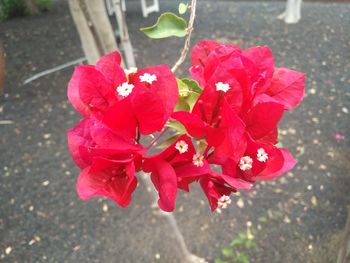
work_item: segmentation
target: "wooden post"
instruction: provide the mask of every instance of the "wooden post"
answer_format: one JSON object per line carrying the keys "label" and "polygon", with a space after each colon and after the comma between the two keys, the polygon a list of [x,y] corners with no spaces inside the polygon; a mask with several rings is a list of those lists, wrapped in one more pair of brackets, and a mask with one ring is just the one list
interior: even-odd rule
{"label": "wooden post", "polygon": [[37,5],[34,0],[25,0],[25,5],[27,10],[25,11],[27,11],[29,15],[36,15],[40,14],[40,11]]}
{"label": "wooden post", "polygon": [[79,34],[84,52],[89,64],[95,64],[100,57],[107,53],[118,49],[115,37],[104,5],[104,1],[98,0],[69,0],[69,4],[71,13]]}
{"label": "wooden post", "polygon": [[122,5],[120,0],[113,0],[113,7],[117,22],[120,33],[120,45],[123,51],[126,67],[130,68],[131,67],[135,67],[136,65],[133,52],[133,47],[132,47],[130,39],[126,22],[125,18],[125,14],[123,10],[122,9]]}
{"label": "wooden post", "polygon": [[284,20],[285,23],[290,24],[298,23],[301,18],[301,10],[302,0],[287,0],[286,4],[286,8],[284,12],[278,16],[278,19]]}

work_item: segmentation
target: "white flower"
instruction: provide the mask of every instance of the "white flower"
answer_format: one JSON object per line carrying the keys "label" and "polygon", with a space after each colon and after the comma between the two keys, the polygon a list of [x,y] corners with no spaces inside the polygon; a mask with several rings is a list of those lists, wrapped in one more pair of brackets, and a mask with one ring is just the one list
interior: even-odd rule
{"label": "white flower", "polygon": [[188,148],[188,144],[185,141],[181,140],[177,142],[175,146],[175,147],[179,152],[181,154],[187,152]]}
{"label": "white flower", "polygon": [[262,162],[266,162],[268,159],[268,155],[263,148],[261,148],[257,150],[257,157],[258,161]]}
{"label": "white flower", "polygon": [[231,204],[231,200],[229,196],[223,195],[219,198],[217,205],[218,203],[218,207],[219,209],[223,209],[227,208],[227,206]]}
{"label": "white flower", "polygon": [[127,83],[129,82],[124,82],[124,83],[117,87],[117,91],[119,95],[123,97],[127,97],[132,91],[134,87],[134,85],[132,84]]}
{"label": "white flower", "polygon": [[137,73],[137,70],[139,70],[135,67],[131,67],[128,69],[124,69],[124,72],[126,75],[127,76],[131,74],[133,74]]}
{"label": "white flower", "polygon": [[241,158],[239,164],[239,168],[243,171],[250,170],[252,167],[253,160],[249,156],[245,156]]}
{"label": "white flower", "polygon": [[142,75],[139,77],[141,82],[146,82],[150,84],[152,84],[154,80],[155,82],[157,79],[156,75],[147,73],[144,73],[144,75]]}
{"label": "white flower", "polygon": [[198,167],[202,167],[204,165],[203,158],[204,160],[204,156],[201,153],[197,152],[197,153],[193,155],[193,164]]}
{"label": "white flower", "polygon": [[218,91],[222,91],[226,93],[230,88],[229,84],[221,82],[217,82],[219,83],[216,83],[216,90]]}

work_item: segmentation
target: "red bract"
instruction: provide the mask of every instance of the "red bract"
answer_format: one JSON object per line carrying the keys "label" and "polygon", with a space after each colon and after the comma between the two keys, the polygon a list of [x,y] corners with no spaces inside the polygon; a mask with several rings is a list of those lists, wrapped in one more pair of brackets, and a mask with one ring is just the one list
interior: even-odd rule
{"label": "red bract", "polygon": [[[189,71],[202,87],[197,86],[196,82],[187,80],[180,81],[183,93],[179,105],[185,103],[191,111],[174,111],[179,95],[176,78],[167,65],[152,66],[141,70],[131,69],[125,71],[120,67],[121,59],[119,53],[113,52],[103,57],[93,66],[80,66],[76,68],[68,86],[68,97],[76,110],[85,118],[68,132],[68,144],[73,160],[81,170],[77,184],[77,190],[80,197],[86,199],[96,196],[107,196],[123,207],[127,206],[137,185],[136,172],[143,171],[149,173],[152,181],[159,195],[158,206],[163,210],[169,212],[174,211],[178,189],[189,191],[192,183],[199,182],[208,200],[211,209],[219,211],[231,203],[229,195],[239,189],[249,190],[256,180],[271,180],[292,169],[296,162],[287,149],[277,147],[278,137],[278,124],[285,110],[293,109],[304,96],[304,74],[299,72],[284,68],[275,68],[273,55],[269,47],[253,47],[245,50],[233,45],[224,45],[211,40],[205,40],[195,46],[191,54],[192,66]],[[177,127],[176,140],[160,153],[150,156],[145,154],[165,133],[164,126],[170,117],[173,119],[167,126]],[[150,135],[156,132],[162,132],[147,146],[141,145],[141,135]],[[214,171],[210,165],[214,165],[219,169]],[[180,122],[185,128],[179,126]]]}
{"label": "red bract", "polygon": [[150,157],[146,157],[144,162],[143,169],[146,172],[151,172],[151,178],[159,194],[160,198],[158,202],[160,208],[165,211],[170,212],[174,210],[177,191],[178,188],[189,191],[188,185],[210,171],[210,167],[206,160],[200,155],[196,156],[196,152],[191,140],[188,136],[182,135],[171,145],[162,152],[156,155]]}
{"label": "red bract", "polygon": [[241,158],[237,161],[231,159],[222,165],[223,171],[226,174],[243,180],[249,182],[254,182],[258,180],[271,180],[279,176],[289,170],[293,168],[296,163],[293,157],[286,149],[278,148],[270,143],[260,142],[254,141],[247,133],[246,138],[247,144],[244,153]]}
{"label": "red bract", "polygon": [[145,153],[145,149],[139,145],[131,144],[115,134],[111,130],[98,120],[91,118],[82,121],[68,132],[68,143],[73,159],[82,170],[78,178],[77,189],[79,196],[83,199],[87,199],[96,196],[105,196],[114,199],[120,206],[124,207],[128,205],[130,201],[131,195],[137,185],[137,181],[134,173],[140,169],[141,163],[141,156]]}
{"label": "red bract", "polygon": [[123,69],[120,66],[120,55],[116,51],[103,57],[97,62],[96,66],[80,66],[76,68],[68,86],[68,97],[73,105],[85,118],[93,114],[100,117],[104,120],[107,125],[114,129],[116,133],[128,139],[134,139],[137,127],[141,134],[149,134],[161,130],[170,116],[177,101],[178,93],[176,80],[170,69],[167,65],[162,65],[145,68],[139,71],[135,70],[125,74]]}
{"label": "red bract", "polygon": [[283,68],[277,69],[274,68],[274,59],[271,50],[267,47],[254,47],[241,51],[238,47],[230,45],[224,45],[210,41],[200,41],[194,48],[191,55],[192,62],[192,66],[190,70],[192,76],[196,79],[205,87],[212,78],[216,78],[216,82],[220,81],[219,74],[225,74],[224,80],[229,74],[232,83],[234,81],[239,84],[241,93],[243,97],[240,101],[242,105],[239,109],[236,103],[231,104],[228,99],[229,104],[238,112],[245,112],[249,111],[250,107],[258,102],[265,101],[271,101],[280,103],[284,105],[285,109],[290,109],[296,106],[302,99],[304,95],[304,84],[305,78],[303,73]]}
{"label": "red bract", "polygon": [[217,146],[228,137],[235,145],[244,133],[244,124],[236,114],[229,106],[224,98],[224,91],[217,90],[213,88],[206,88],[198,99],[191,113],[183,111],[179,111],[172,114],[172,118],[182,123],[190,135],[197,139],[201,139],[205,138],[208,144],[208,147]]}
{"label": "red bract", "polygon": [[137,181],[135,175],[135,165],[132,158],[116,160],[112,160],[99,157],[93,160],[92,165],[82,170],[78,178],[77,187],[77,191],[80,197],[85,200],[95,196],[103,196],[111,198],[122,207],[126,207],[130,202],[131,196],[137,185]]}
{"label": "red bract", "polygon": [[292,109],[303,99],[304,95],[304,89],[305,75],[299,72],[285,68],[280,68],[275,70],[270,84],[266,88],[265,93],[262,93],[256,96],[254,100],[255,103],[263,101],[273,101],[282,104],[286,110]]}

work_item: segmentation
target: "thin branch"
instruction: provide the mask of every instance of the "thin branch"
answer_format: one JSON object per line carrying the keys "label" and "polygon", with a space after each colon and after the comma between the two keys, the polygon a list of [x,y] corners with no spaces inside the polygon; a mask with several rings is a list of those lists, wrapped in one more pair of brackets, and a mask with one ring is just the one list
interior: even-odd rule
{"label": "thin branch", "polygon": [[63,69],[76,64],[80,64],[87,60],[86,59],[85,57],[81,57],[81,58],[66,63],[58,66],[51,69],[46,70],[39,73],[27,79],[23,82],[23,85],[25,85],[37,79],[47,75]]}
{"label": "thin branch", "polygon": [[170,127],[167,127],[165,128],[160,132],[156,138],[151,141],[151,143],[145,148],[147,149],[151,148],[164,134],[169,128]]}
{"label": "thin branch", "polygon": [[187,31],[188,31],[184,46],[183,50],[182,50],[180,58],[178,60],[172,68],[172,72],[175,72],[184,61],[186,57],[190,47],[190,42],[193,29],[193,26],[195,18],[196,8],[196,4],[197,0],[192,0],[191,3],[191,12],[188,26]]}

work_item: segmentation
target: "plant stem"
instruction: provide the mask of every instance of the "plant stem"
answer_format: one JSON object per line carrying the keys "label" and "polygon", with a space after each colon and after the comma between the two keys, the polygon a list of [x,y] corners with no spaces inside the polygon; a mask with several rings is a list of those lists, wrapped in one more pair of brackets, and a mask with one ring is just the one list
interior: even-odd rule
{"label": "plant stem", "polygon": [[152,140],[150,144],[146,147],[147,150],[151,148],[164,134],[169,128],[170,127],[165,127],[158,135],[155,139]]}
{"label": "plant stem", "polygon": [[[164,216],[168,221],[175,236],[176,240],[177,240],[181,250],[182,254],[183,263],[206,263],[206,260],[195,255],[190,252],[187,247],[183,236],[181,232],[180,231],[173,213],[170,213],[159,210],[159,215]],[[156,208],[157,206],[158,195],[154,188],[154,187],[150,178],[150,174],[143,173],[140,177],[146,185],[147,189],[150,193],[152,195],[153,203],[152,207]]]}
{"label": "plant stem", "polygon": [[175,72],[178,68],[184,61],[186,57],[190,47],[190,42],[193,29],[193,26],[195,18],[196,8],[196,4],[197,0],[192,0],[191,3],[191,12],[188,26],[187,31],[188,31],[184,46],[180,57],[172,68],[172,72]]}

